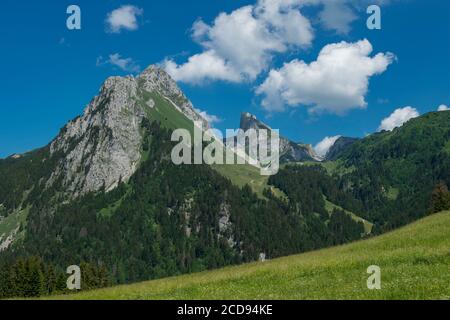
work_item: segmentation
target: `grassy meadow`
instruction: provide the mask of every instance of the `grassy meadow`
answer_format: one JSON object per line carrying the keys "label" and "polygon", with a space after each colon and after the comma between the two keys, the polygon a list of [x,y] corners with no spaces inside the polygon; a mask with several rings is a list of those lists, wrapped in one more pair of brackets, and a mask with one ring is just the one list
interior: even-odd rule
{"label": "grassy meadow", "polygon": [[[272,260],[199,273],[79,293],[71,295],[52,297],[52,299],[204,299],[372,299],[450,299],[450,212],[443,212],[423,219],[403,228],[381,236],[337,247]],[[381,290],[369,290],[366,285],[368,277],[367,268],[372,265],[381,267]]]}

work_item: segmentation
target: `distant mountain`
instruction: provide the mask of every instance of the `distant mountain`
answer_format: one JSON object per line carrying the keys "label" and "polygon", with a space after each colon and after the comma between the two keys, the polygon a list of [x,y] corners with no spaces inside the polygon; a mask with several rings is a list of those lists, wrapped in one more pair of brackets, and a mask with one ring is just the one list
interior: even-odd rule
{"label": "distant mountain", "polygon": [[[283,163],[294,162],[317,161],[319,160],[319,158],[314,151],[311,145],[302,144],[293,142],[288,139],[284,137],[280,136],[280,162]],[[257,117],[247,112],[241,113],[240,128],[245,131],[250,129],[254,129],[256,130],[261,129],[272,130],[269,126],[257,119]]]}
{"label": "distant mountain", "polygon": [[351,145],[352,145],[360,139],[355,138],[343,137],[339,137],[335,142],[330,148],[325,156],[325,161],[333,161],[338,159],[343,153],[349,149]]}

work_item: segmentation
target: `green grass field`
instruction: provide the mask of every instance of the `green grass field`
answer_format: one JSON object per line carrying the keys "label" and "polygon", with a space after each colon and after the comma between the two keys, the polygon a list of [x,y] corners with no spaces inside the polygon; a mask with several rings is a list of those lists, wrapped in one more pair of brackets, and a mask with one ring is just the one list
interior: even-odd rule
{"label": "green grass field", "polygon": [[174,105],[165,98],[158,94],[144,91],[142,93],[143,99],[139,102],[144,106],[146,106],[146,102],[151,98],[155,104],[153,108],[145,107],[151,119],[153,119],[161,123],[161,125],[169,129],[174,129],[183,128],[188,130],[193,135],[194,123],[178,110],[176,109]]}
{"label": "green grass field", "polygon": [[256,194],[261,198],[263,198],[263,192],[266,188],[270,188],[274,195],[280,198],[286,197],[284,193],[280,190],[272,186],[268,185],[268,181],[269,177],[261,175],[260,171],[261,170],[249,164],[239,165],[212,165],[212,168],[225,177],[229,179],[235,186],[242,187],[248,184]]}
{"label": "green grass field", "polygon": [[[450,299],[450,211],[428,217],[411,225],[382,236],[342,246],[273,260],[226,268],[218,270],[110,288],[64,296],[52,297],[56,299]],[[382,290],[368,290],[366,284],[368,276],[367,268],[372,265],[378,265],[381,269]]]}

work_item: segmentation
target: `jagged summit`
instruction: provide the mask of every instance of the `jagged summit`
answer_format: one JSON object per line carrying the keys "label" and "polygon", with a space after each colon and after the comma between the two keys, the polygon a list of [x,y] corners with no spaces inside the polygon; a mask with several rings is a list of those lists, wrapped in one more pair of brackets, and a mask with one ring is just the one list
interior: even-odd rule
{"label": "jagged summit", "polygon": [[241,115],[240,123],[240,127],[242,130],[257,129],[264,129],[271,130],[270,126],[258,120],[256,116],[247,112],[242,112]]}
{"label": "jagged summit", "polygon": [[142,72],[142,73],[137,76],[137,80],[142,87],[149,92],[156,91],[160,92],[163,96],[184,96],[182,92],[178,87],[176,83],[170,76],[166,71],[156,65],[151,65]]}
{"label": "jagged summit", "polygon": [[[311,145],[307,145],[299,143],[296,143],[284,137],[280,136],[280,154],[282,162],[293,162],[314,161],[318,161],[319,159],[315,153]],[[270,126],[258,120],[256,116],[247,112],[241,112],[240,128],[245,131],[251,129],[260,130],[258,129],[273,130]]]}

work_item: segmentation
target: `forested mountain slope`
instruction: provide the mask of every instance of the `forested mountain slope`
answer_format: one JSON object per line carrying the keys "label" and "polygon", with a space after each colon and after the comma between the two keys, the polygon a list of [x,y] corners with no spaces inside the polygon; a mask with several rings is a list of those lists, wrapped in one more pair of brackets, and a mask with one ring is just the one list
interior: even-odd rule
{"label": "forested mountain slope", "polygon": [[446,189],[450,184],[450,112],[433,112],[412,120],[391,132],[383,132],[374,134],[353,144],[338,160],[343,164],[341,170],[348,172],[340,178],[340,187],[352,194],[354,198],[360,201],[362,206],[353,209],[358,212],[365,213],[363,217],[375,223],[378,231],[384,231],[400,226],[424,216],[428,212],[433,210],[431,200],[433,192],[442,184]]}
{"label": "forested mountain slope", "polygon": [[[200,273],[86,292],[80,294],[52,297],[52,299],[140,299],[144,300],[173,299],[189,300],[214,299],[241,299],[245,300],[264,299],[355,299],[373,300],[384,299],[422,299],[449,300],[450,285],[448,279],[448,262],[450,258],[448,247],[448,240],[450,236],[450,212],[444,212],[430,216],[398,230],[375,238],[333,248],[261,262]],[[381,268],[381,290],[371,290],[367,289],[368,267],[375,264]]]}

